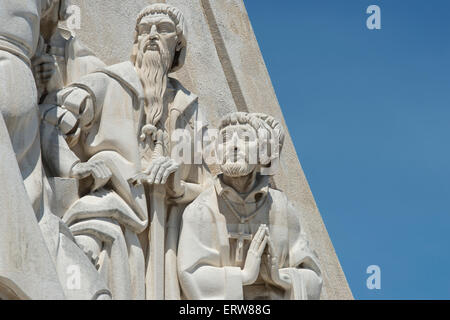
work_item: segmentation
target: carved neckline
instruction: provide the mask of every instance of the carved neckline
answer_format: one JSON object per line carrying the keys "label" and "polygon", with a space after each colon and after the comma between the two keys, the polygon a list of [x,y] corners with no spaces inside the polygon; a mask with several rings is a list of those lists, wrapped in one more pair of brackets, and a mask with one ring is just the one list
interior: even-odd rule
{"label": "carved neckline", "polygon": [[226,198],[225,194],[221,194],[220,196],[224,201],[227,206],[233,214],[240,222],[240,224],[244,224],[247,223],[257,216],[257,215],[262,207],[264,206],[266,202],[268,197],[267,196],[263,199],[261,204],[249,215],[244,217],[237,212],[237,211],[231,203],[231,201]]}

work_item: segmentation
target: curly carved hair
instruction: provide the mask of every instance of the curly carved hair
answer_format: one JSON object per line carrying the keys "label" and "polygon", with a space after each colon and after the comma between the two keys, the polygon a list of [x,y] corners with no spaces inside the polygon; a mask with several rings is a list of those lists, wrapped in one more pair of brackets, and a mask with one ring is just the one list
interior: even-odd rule
{"label": "curly carved hair", "polygon": [[[249,125],[254,128],[257,134],[258,138],[264,139],[269,139],[273,142],[278,142],[278,150],[277,155],[279,156],[281,152],[284,142],[285,136],[284,130],[280,122],[271,116],[261,113],[234,112],[222,118],[219,127],[219,131],[224,129],[229,126],[238,125]],[[271,157],[261,159],[261,164],[265,165],[271,162]]]}

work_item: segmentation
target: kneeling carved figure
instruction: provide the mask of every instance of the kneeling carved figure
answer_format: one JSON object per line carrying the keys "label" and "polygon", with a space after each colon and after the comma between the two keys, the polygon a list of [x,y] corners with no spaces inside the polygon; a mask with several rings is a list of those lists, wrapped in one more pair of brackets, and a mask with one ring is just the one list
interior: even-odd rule
{"label": "kneeling carved figure", "polygon": [[272,117],[260,114],[234,113],[224,118],[219,129],[219,137],[218,154],[224,155],[220,165],[223,172],[216,177],[214,185],[200,195],[184,212],[178,249],[178,271],[184,299],[319,299],[322,285],[320,268],[315,254],[310,248],[301,227],[300,213],[290,203],[283,192],[270,187],[267,167],[277,160],[284,140],[284,135],[281,125]]}

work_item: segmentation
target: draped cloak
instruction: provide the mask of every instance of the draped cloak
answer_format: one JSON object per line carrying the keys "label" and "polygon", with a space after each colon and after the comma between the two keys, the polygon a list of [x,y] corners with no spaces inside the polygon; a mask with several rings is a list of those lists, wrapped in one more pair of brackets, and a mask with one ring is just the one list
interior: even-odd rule
{"label": "draped cloak", "polygon": [[[44,189],[47,186],[41,159],[37,88],[31,70],[30,60],[35,53],[39,40],[40,21],[42,13],[48,9],[49,2],[45,0],[29,0],[25,1],[5,0],[0,2],[0,109],[1,113],[0,144],[2,151],[2,161],[0,176],[5,184],[0,203],[0,220],[2,239],[0,246],[0,291],[7,291],[6,298],[57,299],[71,298],[88,299],[110,294],[102,282],[98,282],[95,269],[77,246],[69,230],[47,208]],[[68,275],[68,271],[73,272],[75,283],[70,283]],[[81,279],[88,279],[93,281],[77,283]],[[10,161],[13,154],[18,165]],[[16,176],[17,166],[22,178]]]}
{"label": "draped cloak", "polygon": [[[275,248],[280,273],[287,275],[291,281],[291,288],[287,290],[277,287],[268,275],[267,266],[263,256],[258,278],[254,284],[247,286],[243,286],[241,272],[244,263],[237,263],[234,254],[234,240],[230,239],[229,234],[236,229],[238,222],[227,209],[222,197],[228,193],[232,203],[237,207],[240,201],[232,201],[240,197],[232,188],[225,185],[219,175],[216,179],[215,185],[206,190],[192,203],[187,207],[183,215],[178,251],[178,272],[184,298],[197,300],[210,299],[243,300],[263,299],[289,299],[302,300],[319,298],[322,284],[321,272],[316,254],[310,248],[302,230],[299,212],[291,205],[284,193],[268,187],[267,177],[260,177],[258,183],[245,201],[249,204],[258,203],[259,208],[255,219],[247,225],[250,234],[254,235],[257,231],[260,224],[266,224],[269,228],[270,236]],[[246,243],[247,250],[250,242]]]}
{"label": "draped cloak", "polygon": [[[73,83],[67,90],[83,89],[93,101],[95,113],[94,120],[81,130],[79,141],[73,148],[76,157],[67,156],[73,161],[63,161],[58,165],[68,169],[78,161],[101,160],[109,167],[113,175],[109,184],[100,190],[83,194],[64,214],[63,220],[69,225],[79,243],[96,241],[101,248],[101,252],[92,252],[93,259],[98,263],[99,271],[107,279],[115,299],[145,299],[145,267],[146,243],[139,241],[137,236],[145,231],[148,225],[148,206],[143,185],[131,185],[128,180],[142,171],[139,138],[145,118],[144,93],[140,80],[131,62],[124,62],[94,72]],[[169,105],[168,127],[169,135],[176,129],[185,128],[192,132],[200,116],[197,101],[197,97],[185,89],[177,80],[169,78],[170,87],[174,94],[173,100]],[[168,209],[170,213],[167,239],[173,239],[169,247],[175,250],[178,237],[178,229],[179,213],[187,202],[191,201],[199,194],[205,173],[202,165],[182,165],[180,169],[185,188],[185,195],[170,202]],[[175,262],[168,262],[166,271],[176,277],[167,276],[174,281],[167,292],[174,292],[174,299],[179,292]],[[172,251],[169,260],[174,261]]]}

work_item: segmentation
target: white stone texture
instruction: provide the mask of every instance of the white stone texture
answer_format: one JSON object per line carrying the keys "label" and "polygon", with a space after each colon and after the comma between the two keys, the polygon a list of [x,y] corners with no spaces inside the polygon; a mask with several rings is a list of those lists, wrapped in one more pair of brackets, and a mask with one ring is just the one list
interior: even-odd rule
{"label": "white stone texture", "polygon": [[[185,67],[176,73],[176,77],[190,90],[199,96],[199,105],[204,109],[210,123],[216,127],[221,116],[233,111],[263,112],[282,120],[284,126],[284,118],[275,93],[244,5],[242,0],[194,0],[190,1],[178,0],[167,0],[166,2],[179,8],[185,15],[189,27],[188,48]],[[304,215],[303,219],[305,223],[304,229],[311,244],[318,254],[323,270],[323,283],[322,299],[353,299],[353,297],[302,169],[290,136],[288,134],[282,156],[282,167],[280,173],[273,179],[277,188],[283,190]],[[131,50],[135,16],[146,4],[160,1],[129,0],[125,7],[122,1],[109,1],[107,6],[103,3],[83,0],[73,0],[81,9],[81,30],[77,30],[77,35],[102,59],[108,63],[115,63],[127,59]],[[101,12],[103,24],[99,24],[97,12]]]}

